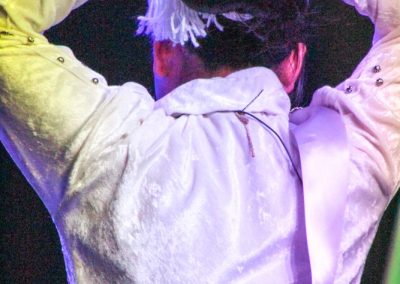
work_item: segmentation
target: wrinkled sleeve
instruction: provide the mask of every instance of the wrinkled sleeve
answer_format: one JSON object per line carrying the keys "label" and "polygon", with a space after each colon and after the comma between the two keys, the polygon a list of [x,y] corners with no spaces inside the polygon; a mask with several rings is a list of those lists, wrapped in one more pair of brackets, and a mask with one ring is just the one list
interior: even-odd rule
{"label": "wrinkled sleeve", "polygon": [[104,78],[79,62],[68,48],[62,49],[50,44],[41,32],[64,19],[72,10],[86,1],[80,0],[42,0],[38,1],[14,0],[0,0],[0,139],[18,166],[37,192],[50,212],[54,213],[63,198],[71,169],[78,154],[90,139],[98,142],[110,137],[112,131],[128,121],[134,127],[142,112],[152,107],[152,100],[145,89],[138,84],[130,83],[120,87],[109,87]]}
{"label": "wrinkled sleeve", "polygon": [[42,0],[36,1],[14,0],[0,0],[0,5],[2,14],[1,21],[2,28],[15,29],[29,34],[33,34],[42,32],[57,24],[67,17],[71,11],[89,0]]}
{"label": "wrinkled sleeve", "polygon": [[[328,202],[320,207],[329,208],[327,204],[338,211],[322,211],[329,216],[339,216],[343,222],[334,223],[327,231],[329,235],[328,240],[338,236],[340,240],[340,248],[332,247],[317,247],[317,253],[332,248],[334,253],[338,251],[338,258],[334,283],[356,283],[360,282],[364,264],[379,223],[384,211],[398,190],[400,179],[400,27],[398,22],[400,9],[400,2],[396,0],[374,0],[368,1],[349,1],[363,14],[369,16],[376,25],[376,32],[372,48],[350,77],[335,88],[329,87],[323,87],[314,94],[311,107],[315,109],[327,107],[339,114],[345,128],[347,157],[342,160],[342,167],[330,169],[334,173],[339,173],[346,168],[346,186],[342,188],[340,193],[325,192],[333,202]],[[325,271],[320,258],[315,258],[317,265],[313,267],[313,276]],[[334,133],[341,133],[335,127],[331,120],[327,119],[322,127],[330,129]],[[321,150],[328,150],[330,141]],[[333,155],[327,163],[338,158]],[[322,227],[315,221],[317,229]],[[342,176],[338,175],[336,179],[340,180]],[[343,230],[337,229],[339,225]],[[321,170],[330,170],[326,168]]]}
{"label": "wrinkled sleeve", "polygon": [[[370,181],[377,184],[382,191],[382,195],[386,196],[388,201],[394,195],[399,185],[400,177],[400,19],[400,0],[345,0],[355,6],[360,13],[369,16],[375,24],[376,30],[375,41],[370,51],[353,73],[351,77],[335,88],[325,87],[316,92],[313,99],[312,105],[320,105],[332,108],[341,113],[346,125],[351,149],[351,156],[353,167],[365,181]],[[371,186],[370,192],[374,191]]]}
{"label": "wrinkled sleeve", "polygon": [[[400,42],[374,47],[351,77],[335,88],[325,87],[317,91],[314,95],[312,106],[324,106],[335,110],[340,113],[345,124],[349,142],[352,166],[358,178],[352,180],[362,187],[366,187],[368,181],[371,186],[367,193],[375,193],[384,198],[386,203],[392,198],[399,186],[400,176]],[[375,192],[379,187],[381,193]]]}

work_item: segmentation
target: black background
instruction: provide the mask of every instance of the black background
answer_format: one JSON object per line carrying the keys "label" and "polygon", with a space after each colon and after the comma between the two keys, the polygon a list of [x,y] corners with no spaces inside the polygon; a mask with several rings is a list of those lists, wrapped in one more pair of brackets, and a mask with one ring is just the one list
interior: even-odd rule
{"label": "black background", "polygon": [[[45,33],[53,43],[70,46],[74,51],[76,56],[86,64],[106,77],[110,85],[118,85],[128,81],[135,81],[145,85],[153,94],[150,44],[146,38],[134,37],[136,21],[135,16],[145,13],[145,1],[124,0],[102,1],[93,1],[74,12],[69,18],[60,25]],[[14,165],[3,148],[0,145],[0,231],[1,243],[0,260],[0,283],[66,283],[65,270],[59,241],[52,221],[41,202]],[[351,74],[352,70],[369,49],[372,35],[372,27],[367,19],[359,17],[353,9],[342,4],[337,0],[313,1],[325,22],[331,22],[328,26],[319,30],[310,49],[308,64],[308,81],[306,85],[306,94],[312,94],[314,90],[326,84],[335,85]],[[397,200],[389,209],[381,226],[379,233],[369,257],[364,276],[363,283],[380,283],[385,267],[385,260],[391,233]]]}

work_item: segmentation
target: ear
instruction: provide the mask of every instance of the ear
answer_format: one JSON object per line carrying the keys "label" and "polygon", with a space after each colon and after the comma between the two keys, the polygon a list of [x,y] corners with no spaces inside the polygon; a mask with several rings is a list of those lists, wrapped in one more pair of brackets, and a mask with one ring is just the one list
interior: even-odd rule
{"label": "ear", "polygon": [[155,41],[153,44],[153,70],[155,74],[156,75],[160,77],[164,77],[168,76],[171,70],[172,66],[173,58],[174,54],[173,51],[174,47],[171,41]]}
{"label": "ear", "polygon": [[285,89],[288,94],[294,90],[296,83],[301,73],[303,66],[304,59],[307,52],[307,48],[305,44],[299,42],[296,47],[290,54],[282,63],[275,67],[273,69],[279,78]]}

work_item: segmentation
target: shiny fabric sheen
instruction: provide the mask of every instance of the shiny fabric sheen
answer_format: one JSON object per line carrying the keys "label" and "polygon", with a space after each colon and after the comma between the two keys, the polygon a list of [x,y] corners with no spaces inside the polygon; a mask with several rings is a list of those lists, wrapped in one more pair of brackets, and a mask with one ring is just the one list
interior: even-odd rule
{"label": "shiny fabric sheen", "polygon": [[[251,89],[246,100],[232,100],[212,89],[213,82],[207,81],[193,82],[157,103],[158,108],[169,103],[174,106],[175,119],[168,118],[161,108],[149,115],[135,134],[118,142],[117,153],[114,149],[116,142],[110,149],[93,157],[90,149],[85,163],[77,161],[76,176],[83,170],[93,183],[81,177],[71,180],[71,189],[84,180],[82,189],[86,194],[79,194],[79,207],[75,197],[64,201],[59,220],[66,227],[67,239],[77,239],[72,251],[76,251],[74,262],[83,262],[75,271],[78,282],[106,281],[135,281],[139,283],[260,283],[267,279],[277,283],[310,283],[310,273],[305,234],[301,185],[288,158],[277,139],[253,121],[243,124],[235,112],[221,113],[209,108],[210,113],[204,111],[205,105],[222,106],[232,105],[232,109],[243,109],[254,96]],[[261,100],[247,109],[252,112],[274,96],[278,107],[271,109],[272,116],[268,115],[268,108],[263,107],[261,116],[288,141],[288,119],[289,101],[279,82],[271,71],[260,68],[233,75],[241,78],[245,83],[250,77],[261,78],[253,83],[255,91],[267,87],[274,91],[264,95]],[[111,258],[109,252],[103,252],[108,260],[106,271],[98,258],[86,260],[87,255],[112,248],[116,249],[116,259]],[[192,83],[197,86],[190,99],[197,101],[196,105],[178,103]],[[176,108],[192,106],[197,115],[178,115]],[[231,95],[243,95],[243,86],[237,82],[232,84]],[[105,243],[104,231],[110,232],[109,241]],[[122,271],[109,274],[110,266]],[[89,144],[91,149],[98,139],[94,137]],[[272,166],[274,171],[265,170],[266,163]],[[115,183],[113,192],[105,186]],[[148,132],[149,127],[153,128],[151,141]],[[107,214],[92,214],[93,210]],[[84,157],[86,151],[82,150],[80,155]],[[216,82],[233,79],[217,79]],[[276,158],[277,151],[283,154]],[[280,190],[285,187],[289,192]],[[247,139],[247,130],[251,138]]]}
{"label": "shiny fabric sheen", "polygon": [[[342,228],[344,221],[344,212],[347,195],[347,187],[350,175],[349,150],[348,140],[344,124],[339,114],[327,108],[311,107],[307,109],[295,112],[291,117],[291,122],[296,124],[294,131],[299,150],[303,177],[304,199],[306,211],[306,224],[308,245],[312,270],[313,283],[333,283],[335,278],[343,230],[335,231],[331,228]],[[324,169],[318,172],[320,178],[315,178],[315,169]],[[330,127],[325,127],[328,122]]]}
{"label": "shiny fabric sheen", "polygon": [[[400,180],[400,75],[400,35],[398,22],[400,6],[389,0],[381,1],[378,10],[374,1],[350,1],[375,22],[377,29],[374,46],[350,78],[335,88],[325,87],[316,92],[310,108],[291,114],[289,100],[275,74],[264,67],[242,70],[227,77],[191,81],[156,103],[143,87],[135,82],[116,87],[108,86],[104,78],[78,61],[69,49],[52,46],[39,32],[60,21],[84,1],[60,0],[27,1],[23,0],[1,0],[0,28],[3,32],[0,39],[0,139],[48,208],[60,234],[70,283],[266,283],[358,283],[367,254],[383,212],[396,191]],[[256,121],[237,112],[244,109],[255,115],[276,131],[290,152],[288,156],[278,138]],[[325,145],[327,149],[339,149],[340,155],[309,155],[313,149],[323,152]],[[329,254],[328,266],[317,262],[325,253]],[[304,188],[295,173],[295,168],[304,176]],[[310,136],[317,148],[306,148]],[[325,188],[323,178],[335,178]],[[381,73],[373,73],[375,65],[381,65]],[[320,159],[317,167],[307,161]],[[321,210],[319,216],[313,216],[315,210]],[[62,63],[56,59],[61,56],[66,60]],[[384,85],[375,84],[381,77]],[[311,113],[310,120],[301,120]],[[317,117],[326,117],[323,123]]]}

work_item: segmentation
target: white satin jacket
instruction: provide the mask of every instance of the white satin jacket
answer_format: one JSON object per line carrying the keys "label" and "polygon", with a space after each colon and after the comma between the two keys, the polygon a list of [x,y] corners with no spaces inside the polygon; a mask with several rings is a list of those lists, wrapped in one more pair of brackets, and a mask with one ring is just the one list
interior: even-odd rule
{"label": "white satin jacket", "polygon": [[[347,1],[373,20],[377,28],[372,49],[351,77],[336,88],[325,87],[317,91],[310,107],[291,114],[289,100],[275,74],[264,67],[242,70],[227,77],[191,81],[156,103],[142,86],[131,82],[121,86],[108,86],[104,78],[79,62],[68,49],[50,45],[40,32],[61,21],[86,0],[0,0],[0,139],[48,208],[60,234],[70,283],[311,283],[358,283],[367,254],[384,210],[400,184],[400,4],[398,0]],[[256,116],[276,132],[272,131],[242,110]]]}

